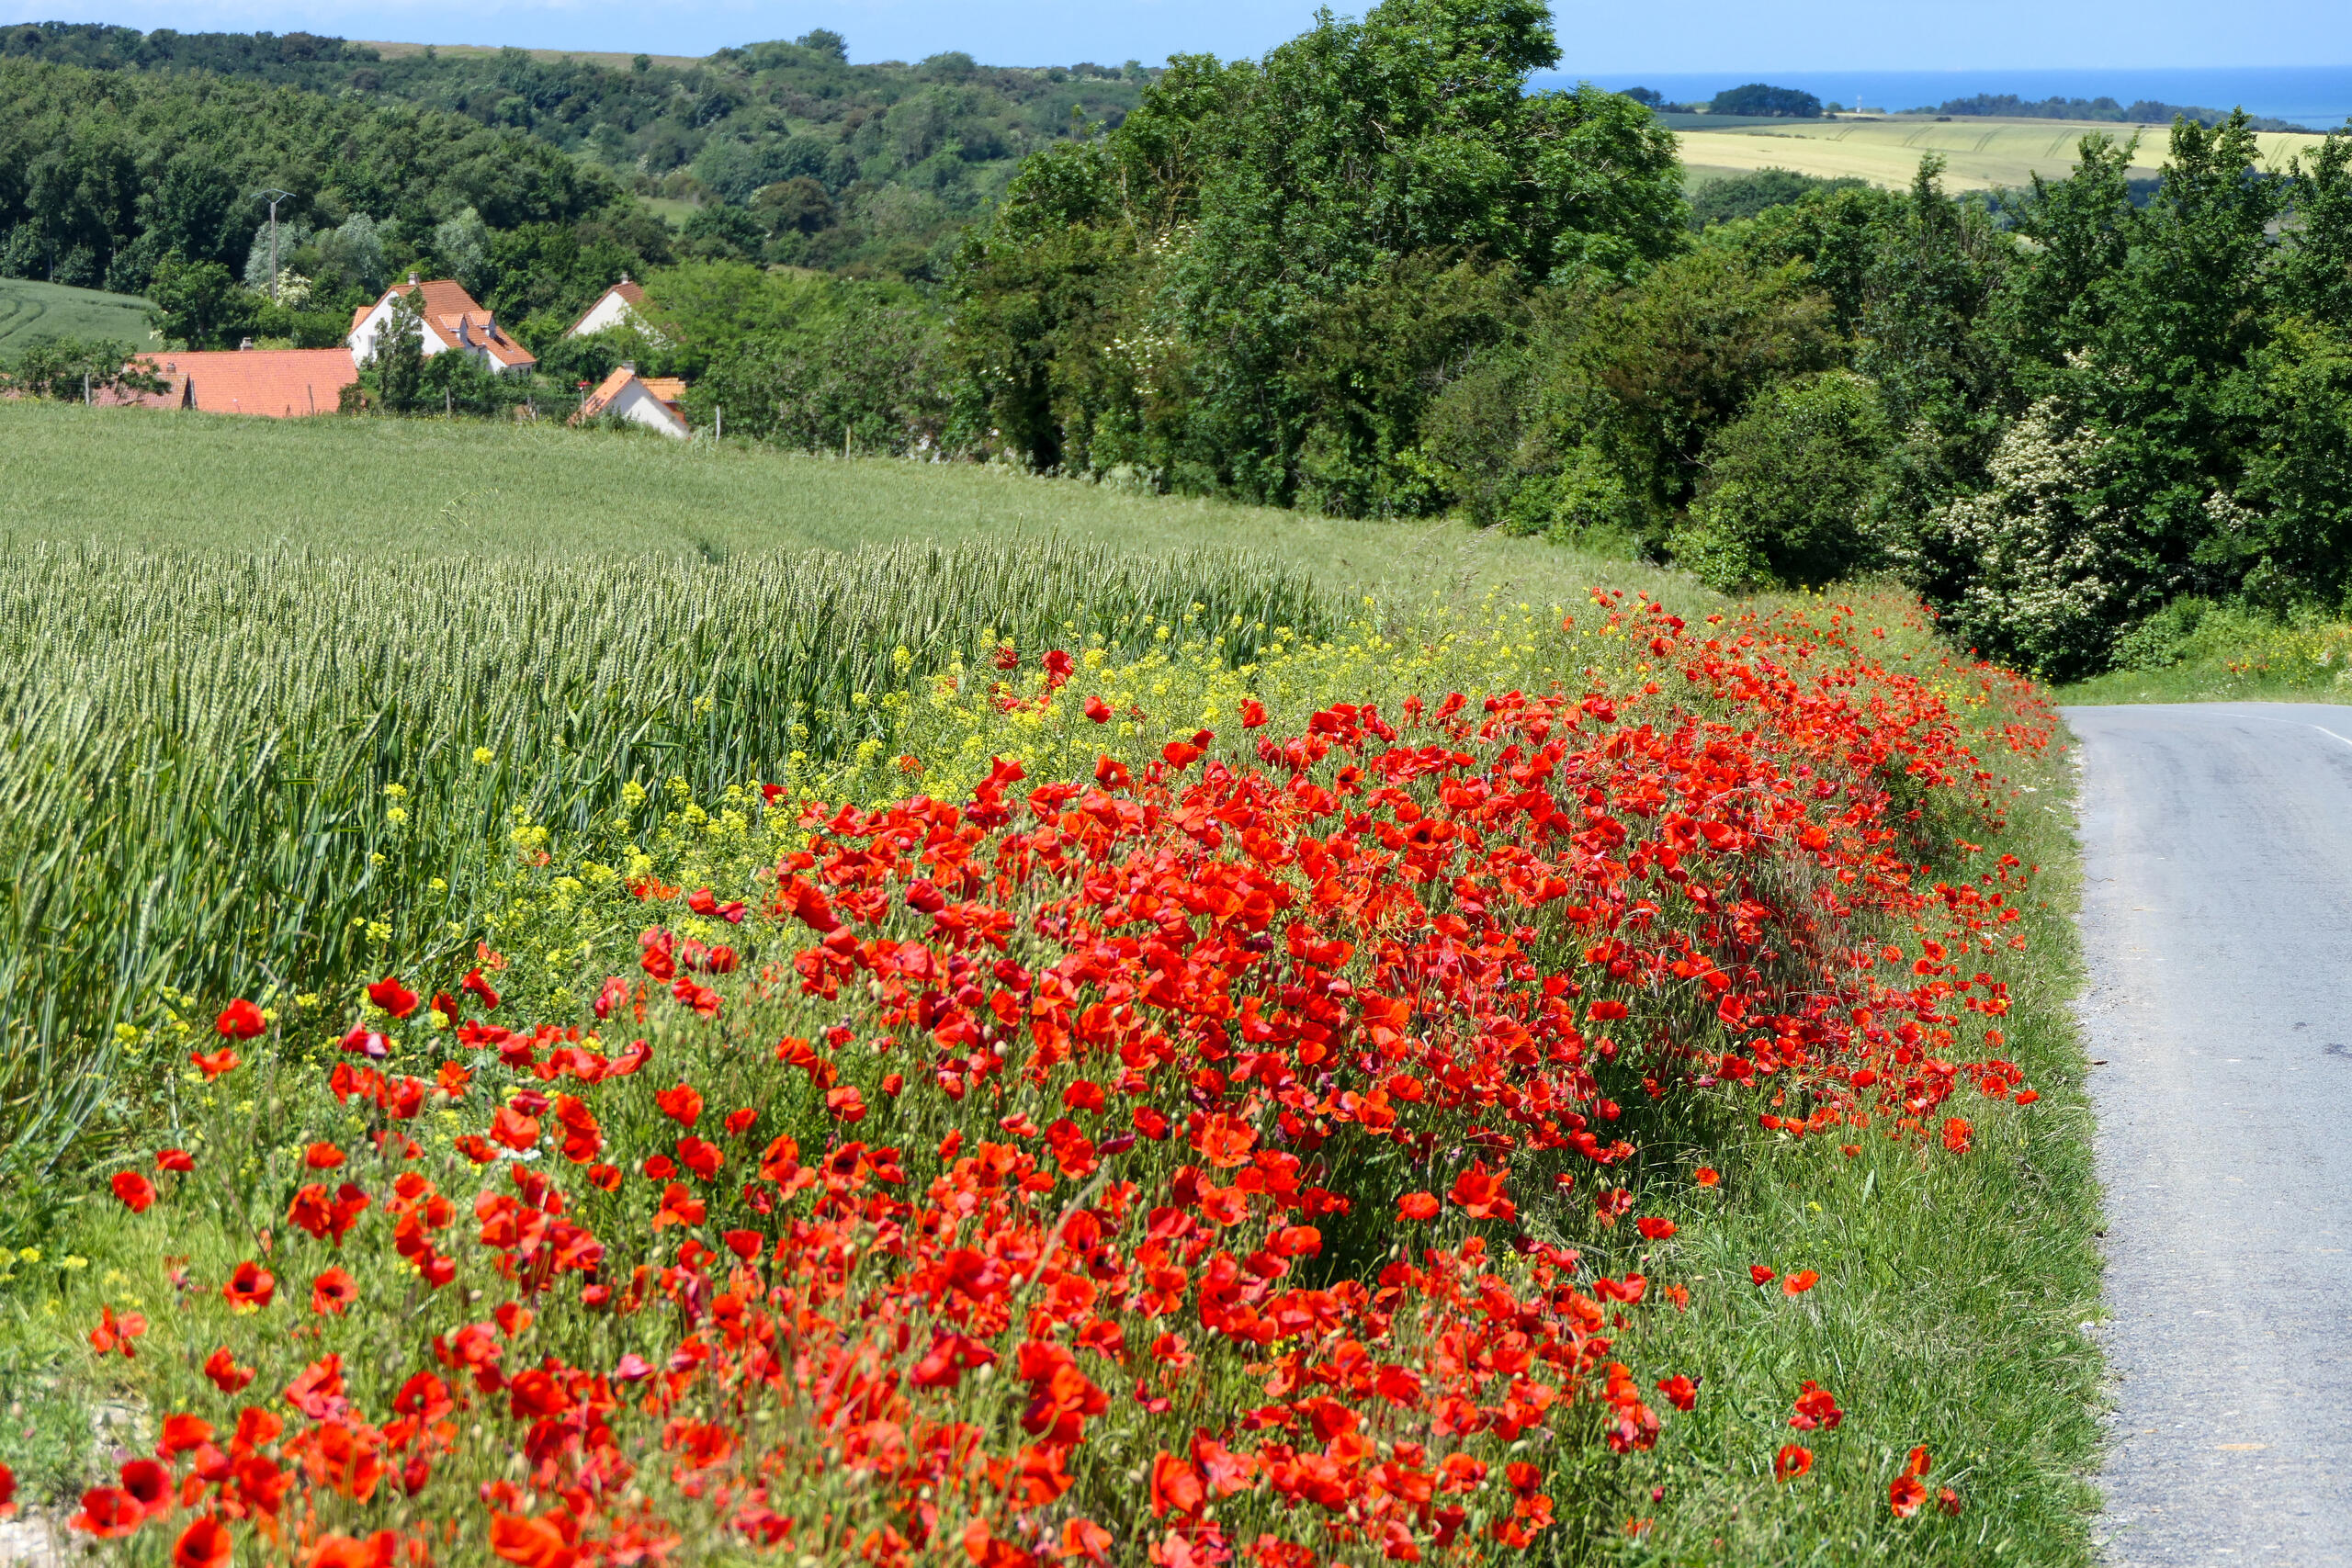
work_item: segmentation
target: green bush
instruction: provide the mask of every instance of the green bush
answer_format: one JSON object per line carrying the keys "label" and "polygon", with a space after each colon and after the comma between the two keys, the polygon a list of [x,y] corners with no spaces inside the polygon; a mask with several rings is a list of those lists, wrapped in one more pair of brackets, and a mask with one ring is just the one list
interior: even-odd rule
{"label": "green bush", "polygon": [[1894,439],[1873,384],[1848,371],[1826,371],[1781,383],[1758,396],[1743,415],[1710,435],[1702,457],[1706,474],[1698,501],[1669,543],[1675,558],[1713,586],[1726,590],[1752,586],[1816,586],[1873,564],[1872,519],[1883,483],[1883,459]]}
{"label": "green bush", "polygon": [[1638,501],[1613,463],[1598,447],[1580,445],[1557,472],[1532,477],[1521,484],[1505,507],[1502,523],[1505,532],[1519,536],[1536,536],[1605,555],[1631,555],[1645,519]]}

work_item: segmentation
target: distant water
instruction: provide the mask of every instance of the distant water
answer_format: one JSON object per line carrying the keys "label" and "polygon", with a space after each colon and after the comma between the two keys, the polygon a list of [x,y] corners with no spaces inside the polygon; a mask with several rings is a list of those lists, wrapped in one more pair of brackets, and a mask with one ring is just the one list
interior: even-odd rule
{"label": "distant water", "polygon": [[2352,65],[2321,67],[2097,69],[1984,69],[1948,71],[1826,72],[1764,68],[1744,73],[1578,73],[1571,69],[1539,77],[1537,86],[1567,86],[1583,78],[1611,90],[1646,85],[1674,102],[1703,100],[1724,89],[1756,81],[1799,88],[1827,101],[1899,112],[1982,94],[2013,94],[2030,102],[2051,97],[2111,97],[2127,106],[2140,99],[2222,109],[2243,107],[2251,114],[2291,120],[2321,130],[2340,127],[2352,116]]}

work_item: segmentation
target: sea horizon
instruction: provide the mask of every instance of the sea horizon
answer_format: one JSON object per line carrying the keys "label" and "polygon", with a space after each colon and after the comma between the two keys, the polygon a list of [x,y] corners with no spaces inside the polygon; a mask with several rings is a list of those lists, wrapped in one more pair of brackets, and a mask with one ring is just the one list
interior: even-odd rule
{"label": "sea horizon", "polygon": [[1808,91],[1826,102],[1898,113],[1979,95],[2014,94],[2023,99],[2112,97],[2123,106],[2141,100],[2223,110],[2242,107],[2254,115],[2294,121],[2319,131],[2336,129],[2352,118],[2352,64],[2327,66],[2224,67],[1992,67],[1906,71],[1851,71],[1784,68],[1719,72],[1591,70],[1565,69],[1536,73],[1531,86],[1566,87],[1583,80],[1613,91],[1645,85],[1675,102],[1702,100],[1730,87],[1758,81]]}

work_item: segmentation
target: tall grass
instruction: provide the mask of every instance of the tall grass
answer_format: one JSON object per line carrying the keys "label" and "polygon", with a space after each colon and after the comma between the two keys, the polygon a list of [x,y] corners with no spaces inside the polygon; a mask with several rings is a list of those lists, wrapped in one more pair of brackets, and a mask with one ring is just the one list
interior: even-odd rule
{"label": "tall grass", "polygon": [[812,548],[863,549],[917,538],[952,545],[1043,533],[1133,554],[1242,547],[1338,591],[1374,591],[1385,602],[1476,601],[1491,589],[1535,603],[1578,604],[1595,581],[1724,604],[1682,576],[1447,520],[1354,520],[1122,491],[1108,485],[1041,478],[991,465],[819,457],[757,446],[461,419],[265,419],[0,400],[0,539],[257,549],[290,544],[352,558],[448,552],[542,558],[682,556],[707,558]]}
{"label": "tall grass", "polygon": [[1193,611],[1236,627],[1230,656],[1250,658],[1263,626],[1321,629],[1329,618],[1304,579],[1230,553],[1129,561],[1101,547],[1003,543],[720,560],[334,559],[293,550],[229,554],[33,544],[0,548],[0,1150],[17,1191],[106,1133],[133,1126],[183,1050],[173,1021],[230,990],[320,991],[357,979],[386,954],[450,958],[466,940],[469,870],[515,819],[577,828],[639,785],[682,777],[698,791],[781,773],[795,750],[818,762],[886,734],[888,696],[957,656],[982,661],[984,631],[1034,657],[1046,643],[1095,635],[1125,649]]}

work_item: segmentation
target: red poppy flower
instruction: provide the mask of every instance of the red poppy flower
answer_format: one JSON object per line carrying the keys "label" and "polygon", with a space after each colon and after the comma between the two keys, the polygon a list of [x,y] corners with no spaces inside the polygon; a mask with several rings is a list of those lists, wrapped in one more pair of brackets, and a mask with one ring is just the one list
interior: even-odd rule
{"label": "red poppy flower", "polygon": [[666,1187],[662,1206],[652,1221],[652,1228],[659,1230],[667,1224],[699,1225],[707,1214],[707,1205],[703,1201],[693,1196],[690,1189],[682,1183],[673,1182]]}
{"label": "red poppy flower", "polygon": [[167,1148],[156,1152],[155,1164],[158,1169],[170,1172],[189,1173],[193,1171],[193,1158],[187,1151],[178,1148]]}
{"label": "red poppy flower", "polygon": [[314,1280],[311,1306],[313,1314],[321,1315],[339,1314],[357,1300],[357,1287],[352,1277],[339,1266],[324,1271]]}
{"label": "red poppy flower", "polygon": [[1697,1384],[1686,1375],[1679,1374],[1657,1383],[1657,1390],[1678,1409],[1688,1413],[1694,1408],[1697,1390]]}
{"label": "red poppy flower", "polygon": [[495,1010],[500,1005],[502,996],[489,984],[481,968],[477,967],[468,973],[460,983],[460,989],[474,994],[486,1010]]}
{"label": "red poppy flower", "polygon": [[1973,1125],[1964,1119],[1956,1116],[1947,1118],[1942,1124],[1941,1140],[1944,1147],[1950,1152],[1956,1154],[1970,1153]]}
{"label": "red poppy flower", "polygon": [[753,1125],[758,1116],[756,1110],[748,1107],[740,1109],[729,1114],[724,1122],[725,1131],[731,1136],[740,1136]]}
{"label": "red poppy flower", "polygon": [[1933,1467],[1930,1451],[1924,1447],[1914,1447],[1910,1451],[1904,1473],[1909,1475],[1924,1477]]}
{"label": "red poppy flower", "polygon": [[1113,711],[1100,695],[1089,695],[1083,706],[1085,717],[1097,724],[1106,723],[1112,716]]}
{"label": "red poppy flower", "polygon": [[1244,728],[1254,728],[1261,727],[1268,721],[1268,713],[1261,704],[1254,699],[1244,699],[1239,710]]}
{"label": "red poppy flower", "polygon": [[231,1568],[233,1555],[233,1538],[229,1529],[211,1514],[198,1516],[185,1529],[175,1545],[172,1561],[174,1568]]}
{"label": "red poppy flower", "polygon": [[264,1308],[274,1299],[276,1281],[273,1275],[251,1259],[238,1264],[222,1290],[223,1298],[233,1307]]}
{"label": "red poppy flower", "polygon": [[1777,1276],[1776,1270],[1763,1265],[1750,1265],[1751,1280],[1758,1287],[1770,1283]]}
{"label": "red poppy flower", "polygon": [[1894,1479],[1889,1485],[1889,1501],[1892,1511],[1898,1517],[1910,1517],[1917,1514],[1928,1498],[1928,1492],[1924,1483],[1915,1475],[1907,1472]]}
{"label": "red poppy flower", "polygon": [[654,1099],[660,1110],[684,1127],[690,1128],[695,1125],[704,1108],[704,1098],[690,1086],[682,1083],[673,1088],[657,1092]]}
{"label": "red poppy flower", "polygon": [[1197,1205],[1202,1214],[1219,1225],[1228,1227],[1239,1224],[1249,1216],[1248,1196],[1238,1187],[1219,1188],[1204,1181],[1200,1186]]}
{"label": "red poppy flower", "polygon": [[190,1061],[201,1071],[207,1081],[214,1080],[242,1065],[242,1060],[232,1050],[225,1046],[211,1053],[191,1053]]}
{"label": "red poppy flower", "polygon": [[147,1331],[148,1322],[142,1314],[131,1313],[118,1316],[110,1305],[102,1304],[101,1324],[87,1336],[95,1352],[101,1358],[119,1349],[126,1359],[136,1359],[132,1342]]}
{"label": "red poppy flower", "polygon": [[1647,1240],[1658,1241],[1669,1238],[1678,1233],[1677,1224],[1661,1217],[1645,1216],[1637,1219],[1636,1227],[1640,1235]]}
{"label": "red poppy flower", "polygon": [[142,1174],[128,1170],[116,1173],[111,1179],[110,1187],[115,1196],[134,1213],[142,1213],[155,1201],[156,1190],[151,1180]]}
{"label": "red poppy flower", "polygon": [[1473,1166],[1458,1175],[1451,1192],[1452,1200],[1471,1217],[1509,1221],[1516,1216],[1515,1203],[1506,1195],[1504,1172],[1488,1170],[1482,1161],[1474,1161]]}
{"label": "red poppy flower", "polygon": [[416,1010],[420,999],[416,994],[409,990],[395,977],[389,976],[366,987],[366,993],[372,1003],[397,1020],[405,1020]]}
{"label": "red poppy flower", "polygon": [[326,1142],[314,1142],[307,1146],[305,1153],[305,1164],[309,1168],[321,1170],[336,1168],[345,1163],[345,1153],[335,1145]]}
{"label": "red poppy flower", "polygon": [[571,1568],[575,1557],[557,1525],[548,1519],[502,1513],[494,1515],[489,1539],[494,1555],[503,1562],[518,1564],[520,1568]]}
{"label": "red poppy flower", "polygon": [[867,1109],[858,1089],[854,1086],[840,1086],[828,1091],[825,1100],[826,1110],[831,1117],[848,1123],[855,1123],[865,1116]]}
{"label": "red poppy flower", "polygon": [[266,1030],[267,1023],[257,1006],[251,1001],[240,998],[231,1001],[216,1018],[216,1032],[225,1040],[243,1040],[257,1037]]}
{"label": "red poppy flower", "polygon": [[1200,1477],[1191,1465],[1163,1450],[1155,1459],[1150,1476],[1151,1508],[1155,1517],[1165,1517],[1171,1509],[1180,1515],[1189,1515],[1199,1509],[1205,1500],[1205,1492]]}
{"label": "red poppy flower", "polygon": [[166,1466],[153,1459],[139,1459],[124,1462],[119,1469],[122,1489],[131,1495],[149,1517],[158,1517],[171,1510],[172,1473]]}
{"label": "red poppy flower", "polygon": [[1838,1405],[1835,1395],[1807,1379],[1804,1383],[1789,1425],[1800,1430],[1811,1430],[1820,1427],[1834,1429],[1841,1424],[1845,1414]]}
{"label": "red poppy flower", "polygon": [[1108,1562],[1114,1538],[1108,1530],[1085,1517],[1069,1518],[1063,1528],[1057,1556],[1066,1562],[1076,1560],[1097,1563]]}
{"label": "red poppy flower", "polygon": [[206,1361],[203,1370],[209,1380],[224,1393],[236,1393],[250,1384],[255,1376],[254,1369],[238,1366],[229,1349],[224,1346],[217,1348]]}
{"label": "red poppy flower", "polygon": [[1792,1443],[1782,1446],[1775,1456],[1774,1472],[1776,1481],[1783,1483],[1808,1472],[1812,1466],[1814,1457],[1810,1450],[1797,1444]]}
{"label": "red poppy flower", "polygon": [[14,1501],[16,1479],[11,1469],[4,1463],[0,1463],[0,1520],[12,1517],[17,1509]]}
{"label": "red poppy flower", "polygon": [[1720,1173],[1711,1168],[1700,1167],[1694,1173],[1694,1179],[1701,1187],[1712,1188],[1720,1184],[1721,1179]]}
{"label": "red poppy flower", "polygon": [[1792,1297],[1807,1292],[1818,1282],[1819,1277],[1815,1270],[1804,1269],[1794,1272],[1782,1280],[1781,1285],[1784,1294]]}
{"label": "red poppy flower", "polygon": [[[304,1561],[303,1568],[381,1568],[390,1561],[390,1551],[379,1554],[375,1548],[352,1537],[340,1534],[331,1534],[319,1540]],[[389,1546],[390,1532],[384,1532]]]}
{"label": "red poppy flower", "polygon": [[107,1487],[84,1493],[81,1511],[68,1520],[68,1528],[103,1540],[123,1538],[134,1533],[144,1520],[145,1512],[136,1498],[122,1489]]}
{"label": "red poppy flower", "polygon": [[192,1414],[175,1413],[166,1417],[163,1425],[160,1445],[163,1452],[175,1454],[192,1450],[211,1439],[214,1430],[209,1423]]}
{"label": "red poppy flower", "polygon": [[1957,1491],[1948,1485],[1939,1489],[1937,1496],[1937,1506],[1939,1511],[1951,1517],[1956,1517],[1961,1514],[1962,1507],[1962,1500]]}

